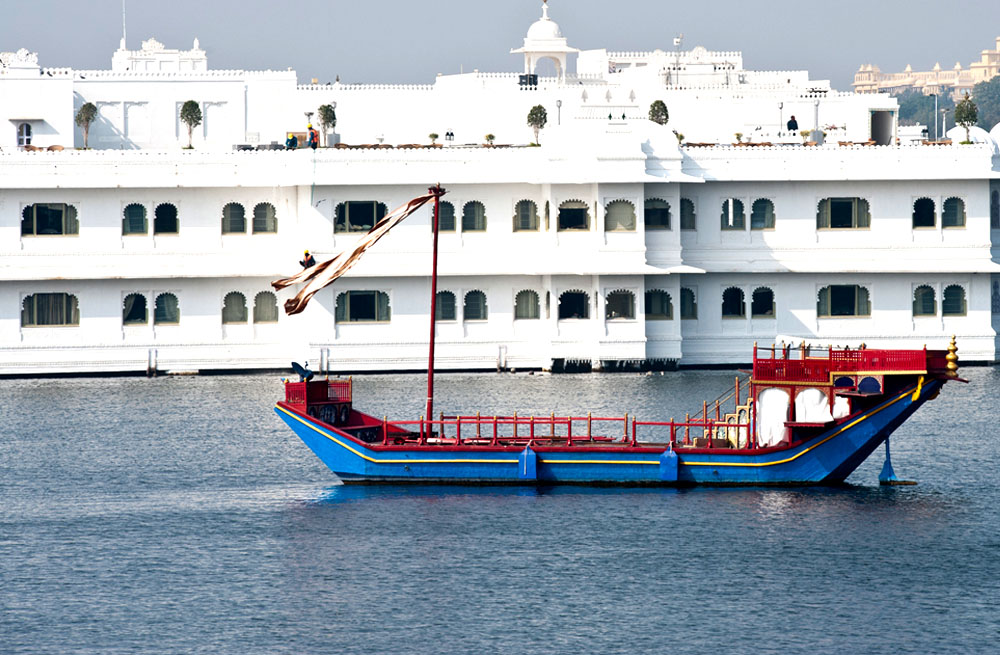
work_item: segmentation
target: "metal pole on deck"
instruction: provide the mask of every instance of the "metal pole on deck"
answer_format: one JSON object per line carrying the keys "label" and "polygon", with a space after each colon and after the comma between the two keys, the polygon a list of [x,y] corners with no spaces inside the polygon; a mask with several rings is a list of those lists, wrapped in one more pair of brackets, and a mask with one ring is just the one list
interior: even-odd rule
{"label": "metal pole on deck", "polygon": [[428,417],[433,416],[433,388],[434,376],[436,303],[438,256],[440,197],[445,192],[439,184],[427,190],[434,195],[433,230],[432,265],[431,283],[429,349],[426,413]]}

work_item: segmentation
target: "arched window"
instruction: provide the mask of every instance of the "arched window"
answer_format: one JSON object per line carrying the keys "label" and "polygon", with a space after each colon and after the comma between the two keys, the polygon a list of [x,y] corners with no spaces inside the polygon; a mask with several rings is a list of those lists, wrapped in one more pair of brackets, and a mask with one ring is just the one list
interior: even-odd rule
{"label": "arched window", "polygon": [[697,306],[695,294],[693,290],[688,288],[682,288],[680,296],[681,300],[680,310],[682,320],[692,320],[697,319]]}
{"label": "arched window", "polygon": [[673,309],[670,295],[666,291],[655,289],[645,291],[645,315],[647,320],[673,320]]}
{"label": "arched window", "polygon": [[230,292],[225,296],[222,311],[222,322],[225,324],[239,324],[246,323],[248,319],[248,311],[245,297],[242,293],[236,292]]}
{"label": "arched window", "polygon": [[21,232],[22,236],[79,235],[79,223],[75,206],[64,203],[36,203],[31,205],[27,205],[22,211]]}
{"label": "arched window", "polygon": [[224,206],[222,214],[222,234],[246,233],[246,228],[245,209],[241,204],[233,202]]}
{"label": "arched window", "polygon": [[380,220],[387,214],[387,208],[384,203],[373,201],[347,201],[337,205],[335,212],[334,233],[351,232],[367,232]]}
{"label": "arched window", "polygon": [[77,297],[67,293],[36,293],[25,297],[22,304],[21,327],[70,326],[77,326],[81,323]]}
{"label": "arched window", "polygon": [[31,145],[32,135],[32,129],[30,123],[19,123],[17,130],[17,145],[20,147]]}
{"label": "arched window", "polygon": [[966,221],[965,201],[956,197],[952,197],[945,200],[943,205],[942,220],[942,225],[944,228],[955,227],[965,227]]}
{"label": "arched window", "polygon": [[148,314],[147,301],[144,295],[136,293],[132,293],[125,296],[123,303],[123,325],[145,325],[148,321]]}
{"label": "arched window", "polygon": [[567,200],[560,204],[559,208],[557,228],[559,231],[570,230],[589,230],[589,211],[586,203],[579,200]]}
{"label": "arched window", "polygon": [[523,320],[538,319],[540,316],[540,306],[538,293],[532,290],[523,290],[518,292],[515,298],[515,320]]}
{"label": "arched window", "polygon": [[466,293],[464,300],[463,315],[463,320],[467,321],[476,320],[487,320],[488,316],[487,300],[484,292],[477,290]]}
{"label": "arched window", "polygon": [[722,305],[722,318],[745,317],[746,313],[744,292],[740,289],[735,287],[730,287],[725,290],[723,294]]}
{"label": "arched window", "polygon": [[[438,226],[439,232],[454,232],[456,229],[455,214],[455,209],[452,203],[445,201],[441,201],[439,207]],[[431,227],[433,231],[433,222]],[[433,221],[433,214],[431,220]]]}
{"label": "arched window", "polygon": [[925,285],[921,285],[914,290],[913,305],[913,316],[936,316],[936,301],[935,292],[932,287]]}
{"label": "arched window", "polygon": [[723,201],[721,216],[721,230],[745,230],[745,215],[743,201],[733,198],[729,198]]}
{"label": "arched window", "polygon": [[162,293],[156,297],[154,308],[154,324],[179,324],[179,305],[177,297],[171,293]]}
{"label": "arched window", "polygon": [[462,224],[462,232],[479,231],[485,231],[487,227],[487,222],[485,208],[484,204],[479,201],[470,201],[464,205],[463,209]]}
{"label": "arched window", "polygon": [[255,324],[260,323],[278,323],[279,314],[276,296],[273,292],[268,291],[258,292],[254,300],[253,321]]}
{"label": "arched window", "polygon": [[439,291],[436,296],[435,307],[435,321],[452,321],[456,320],[456,299],[454,293],[447,291]]}
{"label": "arched window", "polygon": [[275,206],[268,202],[264,202],[256,205],[253,212],[253,233],[277,233],[277,223]]}
{"label": "arched window", "polygon": [[605,208],[605,231],[635,231],[636,227],[636,214],[634,206],[631,202],[624,200],[616,200],[607,204]]}
{"label": "arched window", "polygon": [[775,225],[775,214],[773,202],[769,199],[757,199],[752,203],[751,220],[751,230],[757,230],[774,229]]}
{"label": "arched window", "polygon": [[817,314],[821,317],[848,317],[852,316],[863,317],[871,315],[871,306],[868,289],[858,285],[832,285],[824,287],[819,290],[817,302]]}
{"label": "arched window", "polygon": [[696,216],[694,202],[686,198],[681,198],[680,202],[681,214],[681,230],[696,230]]}
{"label": "arched window", "polygon": [[590,302],[588,294],[579,290],[565,291],[559,298],[558,315],[558,319],[589,319],[589,310]]}
{"label": "arched window", "polygon": [[775,304],[773,291],[767,287],[759,287],[753,291],[751,302],[751,318],[771,318],[775,317]]}
{"label": "arched window", "polygon": [[942,315],[947,316],[965,316],[967,313],[967,307],[965,289],[958,285],[949,285],[944,290],[942,304]]}
{"label": "arched window", "polygon": [[871,218],[868,201],[862,198],[826,198],[820,201],[817,206],[817,229],[865,229],[869,227]]}
{"label": "arched window", "polygon": [[154,211],[154,234],[175,234],[179,232],[178,215],[178,211],[175,205],[169,203],[165,203],[157,206]]}
{"label": "arched window", "polygon": [[991,194],[990,207],[990,224],[992,229],[1000,229],[1000,190],[993,190]]}
{"label": "arched window", "polygon": [[919,198],[914,203],[912,217],[912,226],[915,228],[932,228],[936,226],[935,211],[935,205],[934,201],[928,198]]}
{"label": "arched window", "polygon": [[659,198],[651,198],[645,200],[644,209],[644,221],[645,229],[650,230],[667,230],[671,229],[670,218],[671,220],[669,203]]}
{"label": "arched window", "polygon": [[537,206],[533,201],[527,200],[521,200],[516,205],[513,220],[513,231],[537,231],[539,226]]}
{"label": "arched window", "polygon": [[608,320],[629,320],[635,318],[635,296],[633,292],[626,290],[617,290],[609,293],[606,298],[605,305],[605,318]]}
{"label": "arched window", "polygon": [[122,230],[122,235],[145,235],[148,230],[146,208],[140,204],[134,203],[126,206],[123,211]]}
{"label": "arched window", "polygon": [[339,294],[336,301],[335,316],[335,322],[339,323],[352,322],[389,322],[391,318],[391,310],[387,293],[374,290],[353,290]]}

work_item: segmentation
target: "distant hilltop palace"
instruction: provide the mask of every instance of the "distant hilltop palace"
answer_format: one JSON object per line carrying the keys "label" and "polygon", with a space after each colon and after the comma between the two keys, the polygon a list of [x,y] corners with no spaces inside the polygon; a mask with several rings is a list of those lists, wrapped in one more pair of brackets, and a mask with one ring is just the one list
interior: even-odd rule
{"label": "distant hilltop palace", "polygon": [[[957,334],[963,361],[996,362],[1000,351],[1000,129],[950,133],[951,142],[923,144],[898,127],[898,101],[887,94],[842,92],[802,71],[747,71],[741,53],[681,47],[681,38],[650,52],[573,48],[545,5],[522,39],[511,38],[514,71],[437,75],[424,84],[299,83],[295,71],[214,70],[196,39],[190,49],[171,49],[152,38],[131,50],[123,40],[105,71],[45,67],[26,49],[0,54],[0,376],[63,373],[276,369],[306,359],[320,371],[418,370],[426,367],[430,296],[431,210],[425,206],[391,231],[343,278],[317,294],[302,314],[287,316],[280,308],[298,289],[273,290],[270,282],[300,271],[306,249],[320,262],[356,245],[379,218],[439,182],[443,187],[436,324],[438,369],[625,369],[746,363],[755,342],[942,349]],[[285,149],[288,133],[302,134],[324,104],[336,110],[318,149]],[[189,136],[180,108],[196,102],[203,118]],[[97,109],[87,137],[73,118],[86,103]],[[548,116],[537,138],[526,116],[539,105]],[[670,112],[666,125],[650,120],[650,106],[660,99]]]}
{"label": "distant hilltop palace", "polygon": [[973,86],[978,83],[988,81],[1000,74],[1000,37],[997,37],[995,50],[983,50],[979,61],[971,63],[968,69],[963,69],[959,62],[950,70],[944,70],[938,62],[931,71],[913,71],[909,64],[902,73],[882,73],[878,66],[870,64],[862,65],[855,75],[852,87],[859,93],[884,93],[897,94],[911,89],[921,91],[925,94],[950,94],[956,101],[971,91]]}

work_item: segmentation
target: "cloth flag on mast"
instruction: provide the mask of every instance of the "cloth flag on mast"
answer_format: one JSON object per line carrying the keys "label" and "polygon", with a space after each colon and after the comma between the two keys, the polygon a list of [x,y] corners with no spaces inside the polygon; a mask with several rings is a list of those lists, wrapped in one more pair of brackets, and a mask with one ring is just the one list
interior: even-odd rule
{"label": "cloth flag on mast", "polygon": [[389,213],[376,223],[351,251],[343,251],[331,259],[304,270],[293,276],[271,282],[276,291],[298,283],[306,283],[293,298],[288,299],[284,304],[286,314],[291,315],[302,312],[313,296],[348,271],[357,261],[365,251],[373,245],[397,224],[412,214],[438,194],[430,193],[413,199]]}

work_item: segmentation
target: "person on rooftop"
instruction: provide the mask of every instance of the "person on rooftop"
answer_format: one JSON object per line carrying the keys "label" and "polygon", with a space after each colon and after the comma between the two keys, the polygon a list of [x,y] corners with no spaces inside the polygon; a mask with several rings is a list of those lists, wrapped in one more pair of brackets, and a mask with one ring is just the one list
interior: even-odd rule
{"label": "person on rooftop", "polygon": [[292,133],[288,133],[286,141],[285,146],[287,150],[294,150],[298,148],[298,140],[296,136]]}
{"label": "person on rooftop", "polygon": [[299,262],[301,266],[305,269],[312,267],[316,264],[315,260],[308,250],[304,250],[304,259]]}
{"label": "person on rooftop", "polygon": [[787,131],[792,132],[798,131],[799,127],[796,119],[794,115],[792,115],[787,123]]}

